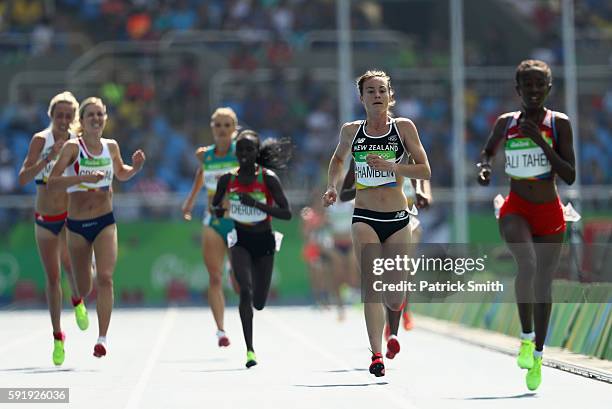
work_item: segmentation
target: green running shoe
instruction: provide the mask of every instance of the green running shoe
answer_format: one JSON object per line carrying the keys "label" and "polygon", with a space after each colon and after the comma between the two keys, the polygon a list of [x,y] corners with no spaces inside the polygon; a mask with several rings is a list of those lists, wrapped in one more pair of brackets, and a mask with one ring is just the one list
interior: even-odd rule
{"label": "green running shoe", "polygon": [[56,366],[59,366],[63,364],[65,357],[64,344],[64,340],[60,340],[54,339],[54,347],[52,356],[53,362]]}
{"label": "green running shoe", "polygon": [[522,339],[517,361],[518,366],[523,369],[531,369],[534,364],[534,359],[533,355],[535,348],[535,343],[528,339]]}
{"label": "green running shoe", "polygon": [[247,358],[246,367],[249,368],[253,366],[257,365],[256,356],[254,352],[252,351],[247,351]]}
{"label": "green running shoe", "polygon": [[533,391],[537,389],[541,383],[542,379],[541,371],[542,365],[542,357],[534,358],[532,368],[529,369],[526,376],[526,383],[529,390]]}
{"label": "green running shoe", "polygon": [[84,302],[82,299],[81,302],[74,307],[75,316],[78,327],[83,331],[87,329],[89,325],[89,321],[86,306],[85,308]]}

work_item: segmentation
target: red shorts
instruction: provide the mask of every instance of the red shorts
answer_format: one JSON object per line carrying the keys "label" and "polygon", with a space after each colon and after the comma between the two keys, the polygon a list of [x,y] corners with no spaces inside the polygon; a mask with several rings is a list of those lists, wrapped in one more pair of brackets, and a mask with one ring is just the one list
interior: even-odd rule
{"label": "red shorts", "polygon": [[546,203],[535,203],[528,201],[511,191],[504,201],[499,214],[500,219],[509,214],[516,214],[521,216],[528,222],[533,236],[545,236],[565,232],[566,228],[561,201],[558,197],[553,201]]}
{"label": "red shorts", "polygon": [[309,241],[304,245],[302,254],[304,259],[307,263],[314,263],[319,259],[321,254],[320,247],[317,243],[313,241]]}

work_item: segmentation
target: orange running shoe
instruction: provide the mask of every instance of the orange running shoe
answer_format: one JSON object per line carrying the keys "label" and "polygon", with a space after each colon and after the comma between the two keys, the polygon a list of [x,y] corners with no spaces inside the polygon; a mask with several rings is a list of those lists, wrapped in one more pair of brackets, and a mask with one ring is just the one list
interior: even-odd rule
{"label": "orange running shoe", "polygon": [[414,323],[410,311],[404,311],[402,315],[403,319],[403,324],[404,330],[409,331],[413,329]]}

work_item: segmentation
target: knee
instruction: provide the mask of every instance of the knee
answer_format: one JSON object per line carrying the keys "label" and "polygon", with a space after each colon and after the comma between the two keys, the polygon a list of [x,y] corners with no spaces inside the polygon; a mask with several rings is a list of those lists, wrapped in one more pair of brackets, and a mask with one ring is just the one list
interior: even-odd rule
{"label": "knee", "polygon": [[403,306],[403,302],[391,301],[393,302],[387,302],[386,305],[389,309],[396,312],[401,311]]}
{"label": "knee", "polygon": [[113,285],[113,278],[111,274],[102,274],[98,273],[96,280],[98,287],[112,287]]}
{"label": "knee", "polygon": [[240,293],[240,302],[241,304],[246,303],[251,304],[252,302],[252,292],[250,288],[241,288]]}
{"label": "knee", "polygon": [[221,274],[217,274],[209,273],[209,286],[211,287],[218,288],[222,286],[222,278]]}
{"label": "knee", "polygon": [[525,278],[532,279],[535,274],[537,269],[537,265],[535,257],[526,256],[516,260],[518,269],[518,274],[521,278]]}

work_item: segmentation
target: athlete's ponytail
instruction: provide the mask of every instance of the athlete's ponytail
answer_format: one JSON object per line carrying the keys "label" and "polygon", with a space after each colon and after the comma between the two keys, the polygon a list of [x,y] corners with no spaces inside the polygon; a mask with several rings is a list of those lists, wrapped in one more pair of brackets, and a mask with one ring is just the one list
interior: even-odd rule
{"label": "athlete's ponytail", "polygon": [[259,136],[254,130],[247,129],[240,132],[237,138],[237,140],[244,137],[251,136],[255,137],[258,143],[258,155],[256,161],[256,163],[265,168],[275,170],[279,170],[286,169],[292,155],[292,145],[289,138],[280,138],[282,139],[268,138],[261,144]]}
{"label": "athlete's ponytail", "polygon": [[292,146],[291,141],[287,138],[278,139],[270,138],[264,141],[261,145],[256,162],[265,168],[276,170],[286,169],[292,155]]}

